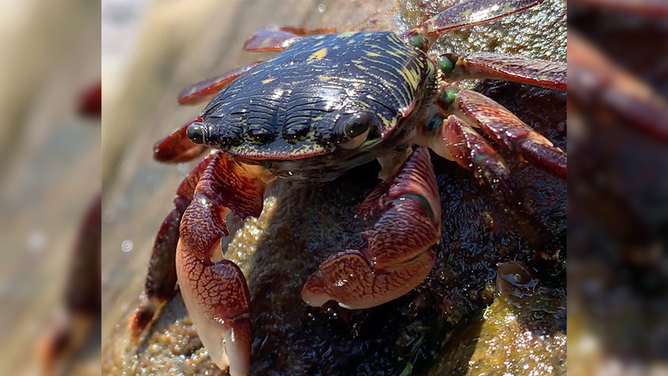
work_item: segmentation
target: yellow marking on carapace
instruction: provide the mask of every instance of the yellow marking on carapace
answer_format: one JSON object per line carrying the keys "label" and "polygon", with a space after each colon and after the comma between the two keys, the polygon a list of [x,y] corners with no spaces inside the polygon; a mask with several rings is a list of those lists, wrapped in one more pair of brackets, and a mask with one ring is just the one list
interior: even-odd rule
{"label": "yellow marking on carapace", "polygon": [[406,55],[402,53],[397,53],[392,50],[387,50],[385,51],[388,55],[396,57],[403,57]]}
{"label": "yellow marking on carapace", "polygon": [[275,78],[271,77],[266,79],[265,79],[261,81],[262,84],[266,84],[271,82],[275,80]]}
{"label": "yellow marking on carapace", "polygon": [[356,32],[345,32],[338,34],[336,38],[345,39],[345,38],[349,38],[358,33]]}
{"label": "yellow marking on carapace", "polygon": [[372,57],[376,57],[380,56],[380,54],[373,52],[367,52],[369,51],[365,52],[366,55]]}
{"label": "yellow marking on carapace", "polygon": [[406,80],[414,91],[418,88],[419,82],[420,77],[418,72],[415,71],[410,69],[396,69],[396,72]]}
{"label": "yellow marking on carapace", "polygon": [[326,75],[321,75],[318,77],[319,81],[325,82],[331,80],[331,77]]}
{"label": "yellow marking on carapace", "polygon": [[327,54],[328,52],[327,48],[322,48],[311,54],[307,59],[307,61],[311,61],[315,60],[319,61],[323,59]]}
{"label": "yellow marking on carapace", "polygon": [[385,118],[382,114],[378,113],[377,114],[376,114],[381,121],[382,121],[385,126],[385,129],[389,129],[392,125],[393,122],[390,120]]}

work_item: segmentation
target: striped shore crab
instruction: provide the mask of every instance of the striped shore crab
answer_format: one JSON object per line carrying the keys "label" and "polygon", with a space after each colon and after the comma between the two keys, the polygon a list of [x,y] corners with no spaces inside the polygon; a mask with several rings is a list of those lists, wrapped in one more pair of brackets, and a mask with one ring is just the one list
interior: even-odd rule
{"label": "striped shore crab", "polygon": [[[329,181],[356,166],[378,159],[383,167],[380,176],[383,181],[360,205],[358,215],[378,219],[367,233],[368,248],[340,251],[327,258],[305,285],[301,295],[309,305],[319,306],[331,299],[350,309],[369,308],[400,297],[420,284],[431,270],[435,256],[431,248],[441,237],[440,200],[427,148],[469,170],[503,199],[512,202],[518,200],[505,162],[474,128],[478,128],[522,159],[562,179],[566,174],[566,154],[499,105],[480,94],[453,86],[454,82],[470,78],[499,78],[560,90],[566,89],[564,64],[496,54],[447,55],[431,58],[426,53],[437,34],[522,11],[543,1],[506,1],[472,0],[449,8],[420,26],[400,35],[389,32],[354,32],[337,34],[331,29],[269,28],[254,33],[246,44],[246,50],[281,52],[270,60],[245,66],[222,76],[193,85],[182,93],[180,103],[198,103],[216,95],[199,117],[156,145],[156,159],[173,162],[194,159],[210,147],[218,150],[208,155],[184,180],[177,190],[174,209],[162,224],[155,248],[176,258],[179,285],[190,314],[212,359],[222,368],[230,367],[231,375],[247,375],[251,341],[248,286],[238,267],[220,256],[220,239],[228,234],[224,218],[230,213],[243,217],[260,215],[265,187],[275,177],[313,182]],[[151,319],[156,307],[174,291],[175,274],[152,267],[147,281],[146,300],[136,313],[131,325],[138,334]]]}

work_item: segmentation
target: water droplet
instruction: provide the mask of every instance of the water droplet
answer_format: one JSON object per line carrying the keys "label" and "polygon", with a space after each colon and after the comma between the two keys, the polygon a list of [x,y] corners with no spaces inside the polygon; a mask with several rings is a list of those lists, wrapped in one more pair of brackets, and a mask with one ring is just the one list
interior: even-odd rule
{"label": "water droplet", "polygon": [[127,253],[128,252],[132,250],[134,245],[132,240],[128,239],[127,239],[122,242],[121,247],[122,251]]}
{"label": "water droplet", "polygon": [[319,10],[317,11],[321,13],[325,12],[326,8],[327,7],[323,4],[320,4],[317,9]]}
{"label": "water droplet", "polygon": [[44,246],[46,242],[46,235],[41,231],[36,229],[31,231],[28,235],[27,240],[27,248],[30,253],[37,253],[43,250]]}

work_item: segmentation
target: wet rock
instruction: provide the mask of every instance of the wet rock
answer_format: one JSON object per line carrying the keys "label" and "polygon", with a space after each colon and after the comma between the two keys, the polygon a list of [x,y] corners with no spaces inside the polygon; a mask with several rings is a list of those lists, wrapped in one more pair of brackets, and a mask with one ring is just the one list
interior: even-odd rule
{"label": "wet rock", "polygon": [[493,303],[483,312],[473,317],[470,322],[448,337],[435,365],[427,374],[432,375],[562,375],[566,375],[566,288],[551,289],[541,285],[541,281],[534,278],[526,266],[516,262],[500,263],[496,280],[497,296]]}

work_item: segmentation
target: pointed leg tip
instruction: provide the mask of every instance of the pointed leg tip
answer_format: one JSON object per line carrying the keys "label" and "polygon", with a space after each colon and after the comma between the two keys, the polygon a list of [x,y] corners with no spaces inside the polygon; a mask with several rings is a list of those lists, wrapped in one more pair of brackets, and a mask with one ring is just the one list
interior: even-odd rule
{"label": "pointed leg tip", "polygon": [[494,193],[500,197],[500,199],[510,204],[517,204],[522,201],[515,188],[515,184],[510,171],[500,158],[487,158],[479,165],[479,178],[480,182],[490,187]]}
{"label": "pointed leg tip", "polygon": [[567,179],[567,154],[560,149],[539,140],[528,138],[520,143],[519,147],[522,155],[527,161],[544,171],[563,180]]}
{"label": "pointed leg tip", "polygon": [[139,339],[143,333],[153,320],[158,307],[159,306],[155,299],[149,299],[143,298],[128,322],[128,326],[132,343],[136,345],[139,343]]}

